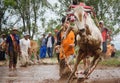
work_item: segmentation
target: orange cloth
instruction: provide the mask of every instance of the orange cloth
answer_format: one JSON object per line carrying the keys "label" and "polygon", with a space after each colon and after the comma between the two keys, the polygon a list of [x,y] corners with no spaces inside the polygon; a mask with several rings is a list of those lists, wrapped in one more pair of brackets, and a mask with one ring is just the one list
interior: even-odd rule
{"label": "orange cloth", "polygon": [[[63,39],[61,43],[60,54],[60,59],[62,59],[71,55],[72,54],[74,54],[74,46],[72,47],[71,48],[70,44],[74,44],[75,39],[74,41],[75,37],[74,33],[75,32],[71,31],[70,32],[64,40]],[[61,38],[63,34],[64,33],[61,33]]]}
{"label": "orange cloth", "polygon": [[112,48],[111,44],[108,44],[107,46],[107,50],[106,54],[109,58],[110,57],[113,51],[113,46]]}

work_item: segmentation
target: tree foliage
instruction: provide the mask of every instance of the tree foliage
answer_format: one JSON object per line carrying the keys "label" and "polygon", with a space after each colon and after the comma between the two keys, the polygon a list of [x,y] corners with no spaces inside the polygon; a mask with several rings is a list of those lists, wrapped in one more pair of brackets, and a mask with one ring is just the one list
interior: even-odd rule
{"label": "tree foliage", "polygon": [[[32,37],[32,39],[35,34],[35,31],[36,33],[38,27],[37,24],[38,19],[44,15],[42,15],[40,14],[44,12],[41,11],[45,11],[46,8],[50,8],[51,6],[47,0],[3,0],[4,4],[7,9],[5,11],[8,9],[12,9],[11,10],[13,9],[15,11],[16,15],[19,19],[22,19],[17,21],[21,21],[22,20],[23,27],[22,30],[23,32],[28,31],[29,33]],[[12,28],[14,26],[13,24]]]}
{"label": "tree foliage", "polygon": [[[0,0],[0,33],[3,29],[2,25],[6,25],[11,28],[15,25],[20,22],[22,22],[20,27],[22,33],[23,32],[28,31],[32,37],[33,38],[36,33],[37,33],[39,29],[38,29],[39,27],[37,23],[39,22],[40,23],[42,28],[45,28],[45,31],[53,31],[54,27],[59,25],[61,22],[61,18],[66,15],[66,11],[67,11],[71,3],[72,5],[72,0],[57,0],[58,2],[59,3],[55,3],[52,7],[51,4],[47,1],[49,0]],[[86,5],[91,6],[93,7],[97,18],[99,22],[99,20],[103,20],[105,23],[105,25],[113,31],[113,35],[114,35],[120,32],[120,28],[119,30],[120,24],[120,13],[119,8],[120,10],[120,5],[119,0],[77,0],[80,2],[84,2]],[[44,14],[45,14],[46,10],[50,10],[49,9],[54,12],[58,19],[51,19],[47,22],[48,19],[46,18]],[[9,21],[8,18],[14,16],[18,17],[16,18],[14,23]],[[7,13],[8,11],[9,15],[5,16],[6,11]],[[7,29],[8,28],[4,27],[5,31],[7,31]]]}
{"label": "tree foliage", "polygon": [[[120,18],[119,14],[120,14],[119,8],[120,10],[120,5],[119,0],[77,0],[80,2],[84,2],[86,5],[91,6],[93,7],[96,14],[96,16],[98,20],[98,21],[102,20],[104,21],[106,26],[112,30],[114,35],[118,33],[119,33],[120,29],[118,29],[120,26]],[[64,13],[65,14],[66,11],[71,4],[73,2],[70,0],[58,0],[60,3],[60,8],[57,13],[61,14],[60,15],[61,17]]]}

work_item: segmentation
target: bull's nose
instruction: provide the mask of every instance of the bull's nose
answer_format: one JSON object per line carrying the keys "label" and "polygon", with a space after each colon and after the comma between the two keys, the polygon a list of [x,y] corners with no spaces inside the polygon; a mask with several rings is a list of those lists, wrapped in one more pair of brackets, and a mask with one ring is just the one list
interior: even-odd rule
{"label": "bull's nose", "polygon": [[83,32],[81,33],[85,32],[85,29],[80,29],[80,32]]}

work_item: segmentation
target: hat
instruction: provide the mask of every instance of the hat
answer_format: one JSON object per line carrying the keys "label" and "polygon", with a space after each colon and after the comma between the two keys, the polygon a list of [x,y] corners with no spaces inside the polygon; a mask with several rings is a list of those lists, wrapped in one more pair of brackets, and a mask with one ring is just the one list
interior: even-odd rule
{"label": "hat", "polygon": [[18,31],[18,28],[15,27],[11,30],[15,30]]}
{"label": "hat", "polygon": [[48,33],[51,34],[51,32]]}
{"label": "hat", "polygon": [[104,24],[103,20],[102,20],[98,23],[100,23]]}
{"label": "hat", "polygon": [[30,33],[26,32],[22,35],[25,36],[30,35],[28,34]]}

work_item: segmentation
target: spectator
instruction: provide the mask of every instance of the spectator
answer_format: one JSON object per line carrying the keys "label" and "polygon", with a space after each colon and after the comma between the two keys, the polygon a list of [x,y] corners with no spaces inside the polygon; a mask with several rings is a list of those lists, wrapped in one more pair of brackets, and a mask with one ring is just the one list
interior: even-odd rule
{"label": "spectator", "polygon": [[109,43],[111,42],[107,43],[107,46],[106,57],[107,58],[111,57],[112,49],[111,43]]}
{"label": "spectator", "polygon": [[47,42],[47,52],[49,57],[52,57],[53,55],[53,50],[54,42],[54,38],[51,33],[50,31],[48,35],[46,42],[47,40],[46,44]]}
{"label": "spectator", "polygon": [[104,26],[104,22],[102,21],[99,22],[99,27],[101,31],[103,40],[102,45],[102,51],[105,55],[106,54],[107,48],[107,39],[110,38],[108,32],[110,31]]}
{"label": "spectator", "polygon": [[55,35],[54,39],[55,37],[55,45],[54,50],[57,57],[58,62],[58,64],[60,60],[59,60],[60,48],[60,44],[58,42],[60,38],[59,39],[60,35],[59,33],[61,33],[56,29],[55,31],[54,29]]}
{"label": "spectator", "polygon": [[108,43],[107,48],[106,56],[107,58],[110,57],[114,57],[115,55],[116,50],[114,46],[114,44]]}
{"label": "spectator", "polygon": [[20,42],[21,56],[22,61],[21,59],[21,65],[22,67],[26,67],[28,65],[29,61],[30,48],[31,46],[30,47],[29,34],[28,33],[24,33],[24,38],[21,39]]}
{"label": "spectator", "polygon": [[115,57],[116,50],[114,44],[111,44],[112,48],[112,50],[111,57]]}
{"label": "spectator", "polygon": [[6,39],[5,34],[2,34],[0,40],[0,60],[5,60],[5,54],[6,42],[5,44]]}
{"label": "spectator", "polygon": [[47,49],[46,45],[46,41],[45,34],[43,34],[43,36],[41,40],[39,41],[41,41],[40,52],[40,58],[45,58],[46,56],[46,49]]}
{"label": "spectator", "polygon": [[6,40],[7,46],[6,53],[8,54],[9,58],[9,68],[10,72],[12,69],[15,70],[16,70],[17,60],[18,55],[21,53],[20,48],[19,42],[20,44],[19,40],[19,36],[17,35],[18,29],[17,28],[13,28],[12,31],[13,32],[9,35],[8,36]]}

